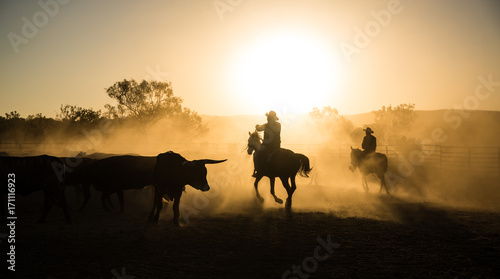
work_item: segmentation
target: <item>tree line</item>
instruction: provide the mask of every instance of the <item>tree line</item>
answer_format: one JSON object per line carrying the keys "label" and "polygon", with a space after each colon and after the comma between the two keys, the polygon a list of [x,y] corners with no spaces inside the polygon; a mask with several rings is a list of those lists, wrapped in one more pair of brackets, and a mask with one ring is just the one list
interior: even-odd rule
{"label": "tree line", "polygon": [[177,129],[186,134],[194,135],[206,133],[207,129],[197,112],[182,106],[183,99],[174,95],[171,82],[151,81],[142,80],[138,82],[133,79],[125,80],[116,83],[104,90],[114,104],[106,104],[104,111],[81,107],[76,105],[62,104],[55,118],[47,117],[39,113],[23,118],[16,110],[5,114],[5,116],[0,116],[0,142],[41,142],[55,135],[61,135],[69,140],[81,137],[81,130],[97,128],[102,120],[112,121],[117,127],[121,126],[136,127],[139,132],[143,132],[159,121],[169,121],[168,129]]}

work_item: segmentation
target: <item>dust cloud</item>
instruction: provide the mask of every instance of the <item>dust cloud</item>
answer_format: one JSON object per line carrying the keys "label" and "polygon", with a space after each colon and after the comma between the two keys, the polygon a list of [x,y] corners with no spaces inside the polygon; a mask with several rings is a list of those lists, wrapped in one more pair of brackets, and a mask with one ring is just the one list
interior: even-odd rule
{"label": "dust cloud", "polygon": [[[307,155],[313,168],[309,178],[298,177],[292,205],[294,211],[323,212],[342,217],[360,217],[387,220],[397,220],[397,215],[389,205],[396,203],[431,203],[443,206],[477,208],[497,211],[500,194],[499,180],[500,132],[500,112],[476,112],[418,111],[411,127],[393,133],[383,128],[385,123],[376,123],[372,114],[341,116],[335,113],[323,118],[311,115],[279,115],[282,126],[282,147]],[[253,170],[252,156],[247,154],[246,147],[249,132],[253,132],[255,125],[265,123],[265,116],[202,116],[206,131],[199,133],[187,131],[170,121],[160,121],[148,127],[118,123],[107,123],[91,129],[82,129],[80,137],[67,138],[64,133],[49,135],[44,143],[39,143],[21,155],[46,154],[58,156],[74,156],[79,153],[131,154],[153,156],[171,150],[180,154],[189,160],[200,159],[229,159],[225,163],[207,166],[210,191],[202,192],[187,186],[181,201],[181,218],[188,222],[190,218],[214,214],[246,214],[258,216],[265,209],[282,211],[285,205],[276,203],[269,192],[270,187],[269,178],[262,178],[258,188],[265,202],[261,204],[256,198],[251,175]],[[386,177],[391,196],[379,192],[380,182],[373,174],[368,176],[369,192],[362,190],[360,170],[350,172],[350,147],[360,147],[364,134],[363,129],[368,125],[374,128],[378,143],[377,151],[388,155],[389,167]],[[126,193],[126,211],[150,212],[152,205],[152,188],[143,190],[131,190]],[[287,195],[280,180],[276,179],[276,195],[284,201]],[[101,207],[96,200],[88,206]],[[167,214],[165,218],[171,219],[171,206]]]}

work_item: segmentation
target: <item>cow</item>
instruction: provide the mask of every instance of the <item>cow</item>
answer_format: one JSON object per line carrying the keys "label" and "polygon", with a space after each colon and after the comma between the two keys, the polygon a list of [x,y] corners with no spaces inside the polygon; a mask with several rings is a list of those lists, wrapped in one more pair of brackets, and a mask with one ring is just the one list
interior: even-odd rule
{"label": "cow", "polygon": [[80,193],[83,193],[84,200],[79,210],[82,211],[90,199],[90,186],[92,185],[86,183],[81,171],[82,170],[92,163],[98,161],[97,159],[86,158],[81,156],[80,158],[78,154],[76,157],[59,157],[63,162],[65,166],[65,186],[74,186],[78,198],[80,197]]}
{"label": "cow", "polygon": [[156,161],[156,157],[152,157],[126,155],[122,156],[115,156],[94,161],[81,168],[76,170],[73,176],[79,182],[84,185],[84,194],[85,200],[80,209],[84,208],[90,196],[89,188],[92,184],[96,190],[102,192],[101,200],[104,210],[109,211],[106,201],[109,201],[109,195],[116,193],[120,203],[120,212],[124,212],[124,190],[135,189],[141,189],[149,185],[153,185],[153,172]]}
{"label": "cow", "polygon": [[[2,192],[2,197],[9,194],[15,188],[15,195],[19,194],[25,196],[37,191],[44,191],[44,202],[42,215],[39,220],[40,224],[44,222],[49,211],[54,203],[62,207],[66,221],[71,224],[71,220],[64,192],[64,164],[60,158],[45,155],[40,156],[26,157],[12,157],[0,156],[0,178],[5,179],[2,183],[8,182],[4,186]],[[1,199],[2,207],[2,214],[4,214],[3,199]]]}
{"label": "cow", "polygon": [[207,173],[206,164],[214,164],[221,163],[227,160],[211,160],[207,159],[188,161],[179,154],[170,151],[165,153],[159,154],[156,158],[156,164],[154,167],[154,176],[155,192],[154,205],[149,217],[149,221],[158,222],[160,212],[163,208],[162,199],[165,198],[170,201],[174,200],[173,208],[174,216],[173,221],[174,225],[179,226],[179,204],[182,193],[186,185],[190,185],[196,189],[207,192],[210,188],[206,178]]}

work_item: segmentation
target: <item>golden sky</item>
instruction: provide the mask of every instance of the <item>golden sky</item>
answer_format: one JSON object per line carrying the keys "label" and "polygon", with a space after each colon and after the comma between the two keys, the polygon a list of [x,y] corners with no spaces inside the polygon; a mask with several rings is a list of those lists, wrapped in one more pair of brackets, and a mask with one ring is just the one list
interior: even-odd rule
{"label": "golden sky", "polygon": [[390,104],[415,103],[417,109],[448,109],[459,106],[472,109],[500,110],[500,3],[494,0],[425,0],[343,1],[281,0],[277,1],[245,0],[94,1],[64,0],[18,1],[8,0],[0,2],[0,62],[0,114],[16,110],[24,117],[40,112],[53,117],[61,104],[71,104],[98,109],[111,102],[104,90],[123,78],[171,80],[176,95],[184,99],[184,105],[202,114],[220,115],[257,114],[273,109],[280,113],[305,113],[316,107],[330,105],[343,114],[368,112]]}

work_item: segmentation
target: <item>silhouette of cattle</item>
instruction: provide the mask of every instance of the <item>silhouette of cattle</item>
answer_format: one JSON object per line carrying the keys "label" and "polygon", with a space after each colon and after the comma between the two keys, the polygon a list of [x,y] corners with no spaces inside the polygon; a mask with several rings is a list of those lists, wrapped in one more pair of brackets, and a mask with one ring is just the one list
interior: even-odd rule
{"label": "silhouette of cattle", "polygon": [[150,157],[125,155],[123,156],[115,156],[98,160],[92,161],[78,169],[71,176],[72,183],[77,182],[84,185],[84,196],[85,200],[80,209],[82,210],[86,205],[90,197],[90,185],[93,185],[96,190],[102,192],[101,199],[104,210],[109,211],[106,201],[109,201],[109,195],[116,193],[120,202],[120,212],[124,211],[124,190],[135,189],[141,189],[149,185],[153,185],[153,172],[156,161],[156,157]]}
{"label": "silhouette of cattle", "polygon": [[208,191],[210,188],[206,179],[207,173],[206,164],[215,164],[223,162],[227,160],[211,160],[207,159],[188,161],[179,154],[170,151],[165,153],[159,154],[156,158],[156,164],[154,167],[154,174],[155,192],[154,205],[149,217],[149,221],[158,222],[159,215],[163,207],[162,198],[174,201],[173,208],[174,216],[173,223],[178,226],[179,210],[180,199],[185,185],[189,185],[201,191]]}
{"label": "silhouette of cattle", "polygon": [[[39,222],[43,224],[49,211],[54,203],[62,207],[66,221],[70,224],[70,218],[64,192],[64,164],[60,158],[44,155],[31,157],[0,157],[0,176],[4,179],[12,178],[7,181],[13,183],[3,186],[2,196],[8,194],[10,188],[15,188],[15,194],[25,196],[37,191],[44,190],[44,199],[43,212]],[[4,214],[4,201],[2,197],[1,201],[2,205],[2,214]]]}
{"label": "silhouette of cattle", "polygon": [[99,160],[95,159],[88,158],[82,157],[78,155],[75,157],[59,157],[65,165],[65,185],[75,187],[75,191],[78,198],[83,193],[84,200],[80,208],[80,212],[85,207],[88,202],[90,198],[90,187],[91,185],[87,183],[81,174],[81,170],[88,166],[90,164]]}

